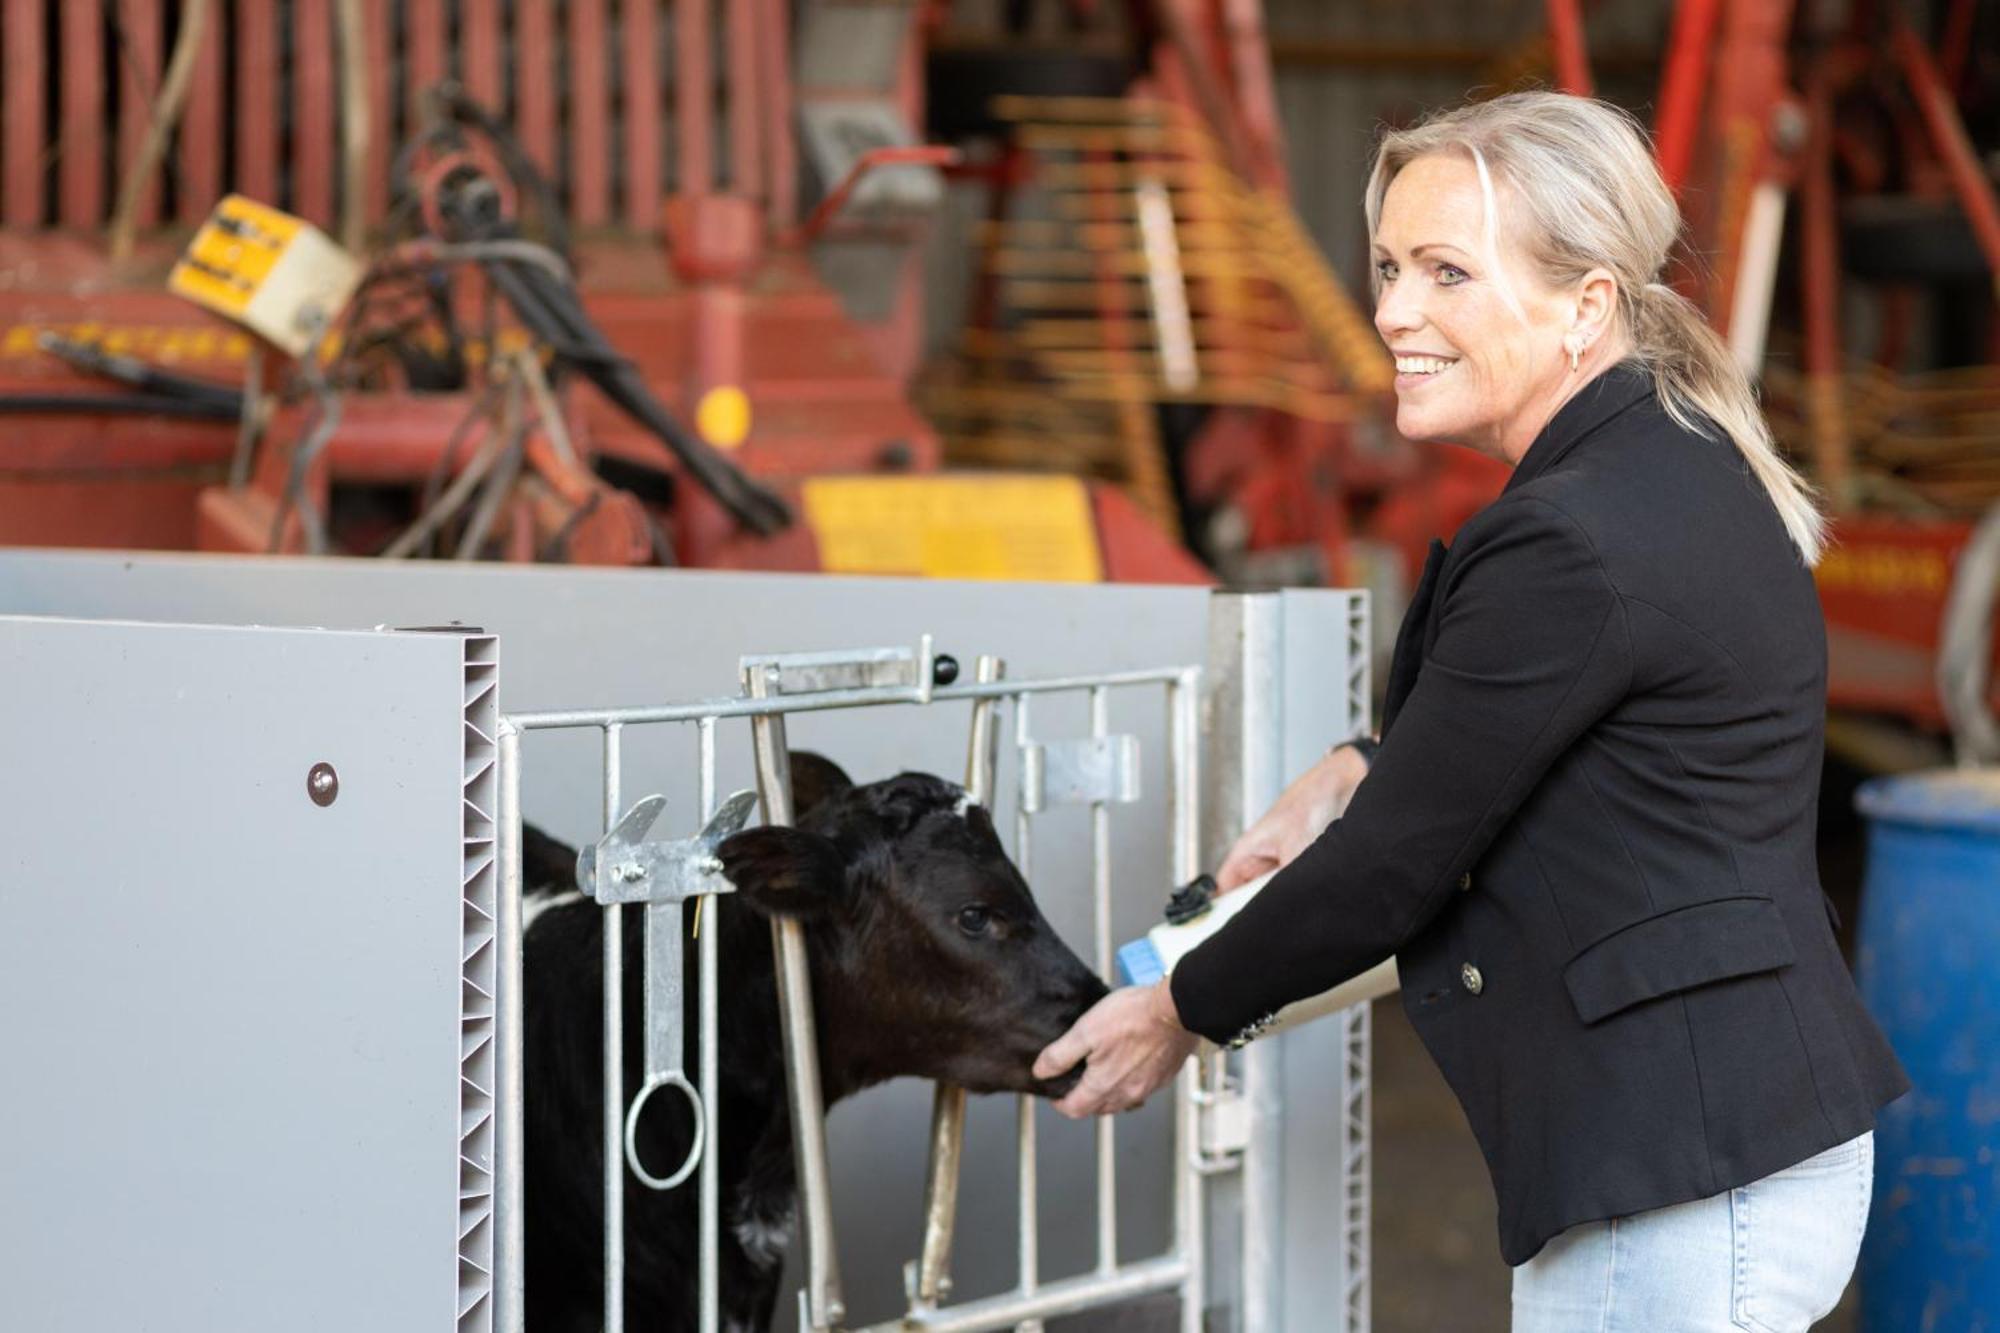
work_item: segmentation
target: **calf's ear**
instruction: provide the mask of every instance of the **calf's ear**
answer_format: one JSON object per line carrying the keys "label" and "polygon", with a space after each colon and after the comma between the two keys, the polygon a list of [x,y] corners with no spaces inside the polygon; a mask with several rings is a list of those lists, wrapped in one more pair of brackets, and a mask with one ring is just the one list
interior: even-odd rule
{"label": "calf's ear", "polygon": [[791,750],[788,755],[794,819],[800,818],[820,803],[854,787],[852,779],[834,762],[811,750]]}
{"label": "calf's ear", "polygon": [[844,894],[846,865],[833,842],[822,836],[787,826],[765,826],[734,834],[717,848],[725,876],[733,883],[740,898],[761,914],[811,920],[835,909]]}

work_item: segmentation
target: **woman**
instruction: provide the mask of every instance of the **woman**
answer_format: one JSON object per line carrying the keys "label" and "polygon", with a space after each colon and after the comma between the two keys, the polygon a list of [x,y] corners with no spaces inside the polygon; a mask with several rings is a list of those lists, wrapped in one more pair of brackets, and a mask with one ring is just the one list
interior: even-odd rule
{"label": "woman", "polygon": [[1225,859],[1224,885],[1286,867],[1229,926],[1183,960],[1168,984],[1113,993],[1043,1054],[1038,1075],[1089,1062],[1062,1109],[1073,1116],[1131,1107],[1172,1076],[1201,1035],[1225,1044],[1249,1039],[1281,1007],[1397,956],[1405,1010],[1467,1112],[1495,1185],[1517,1330],[1802,1330],[1834,1305],[1851,1272],[1869,1202],[1873,1112],[1908,1086],[1844,969],[1817,877],[1814,835],[1823,738],[1825,639],[1811,574],[1824,526],[1804,485],[1775,452],[1746,380],[1695,309],[1658,281],[1680,222],[1639,131],[1625,114],[1592,100],[1535,92],[1468,106],[1383,140],[1367,192],[1381,334],[1396,358],[1397,427],[1407,438],[1471,446],[1515,465],[1503,494],[1430,558],[1395,646],[1379,747],[1371,760],[1343,746],[1297,782]]}

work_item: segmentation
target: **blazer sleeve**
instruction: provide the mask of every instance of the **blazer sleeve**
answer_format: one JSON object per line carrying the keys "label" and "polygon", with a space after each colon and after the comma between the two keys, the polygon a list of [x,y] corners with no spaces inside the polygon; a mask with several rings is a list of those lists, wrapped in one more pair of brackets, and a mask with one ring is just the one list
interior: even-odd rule
{"label": "blazer sleeve", "polygon": [[1460,536],[1466,547],[1439,592],[1438,631],[1417,680],[1345,814],[1271,881],[1230,923],[1180,961],[1170,982],[1183,1025],[1220,1043],[1251,1031],[1285,1005],[1321,992],[1394,955],[1447,905],[1456,887],[1559,756],[1624,697],[1632,679],[1632,653],[1623,607],[1586,535],[1557,505],[1521,494],[1499,502]]}

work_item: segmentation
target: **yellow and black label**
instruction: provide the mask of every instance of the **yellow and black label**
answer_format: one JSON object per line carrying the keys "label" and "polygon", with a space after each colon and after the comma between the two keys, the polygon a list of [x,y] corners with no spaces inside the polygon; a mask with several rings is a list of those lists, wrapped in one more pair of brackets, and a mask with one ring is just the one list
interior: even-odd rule
{"label": "yellow and black label", "polygon": [[294,356],[301,355],[330,328],[360,281],[361,264],[309,223],[245,197],[231,194],[220,201],[169,275],[168,289],[204,308],[248,327]]}
{"label": "yellow and black label", "polygon": [[1088,492],[1080,479],[1060,476],[953,476],[815,478],[803,483],[805,518],[817,539],[825,572],[987,580],[1090,582],[1102,580],[1103,571]]}

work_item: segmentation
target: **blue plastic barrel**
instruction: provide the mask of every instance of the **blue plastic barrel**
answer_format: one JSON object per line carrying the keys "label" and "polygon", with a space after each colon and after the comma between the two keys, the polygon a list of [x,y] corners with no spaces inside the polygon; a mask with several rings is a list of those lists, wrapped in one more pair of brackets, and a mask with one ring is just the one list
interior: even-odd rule
{"label": "blue plastic barrel", "polygon": [[1870,821],[1868,861],[1860,926],[1858,971],[1862,994],[1911,1076],[1913,1091],[1884,1110],[1877,1127],[1874,1208],[1860,1264],[1862,1327],[1869,1333],[2000,1331],[2000,770],[1935,772],[1865,783],[1856,803]]}

